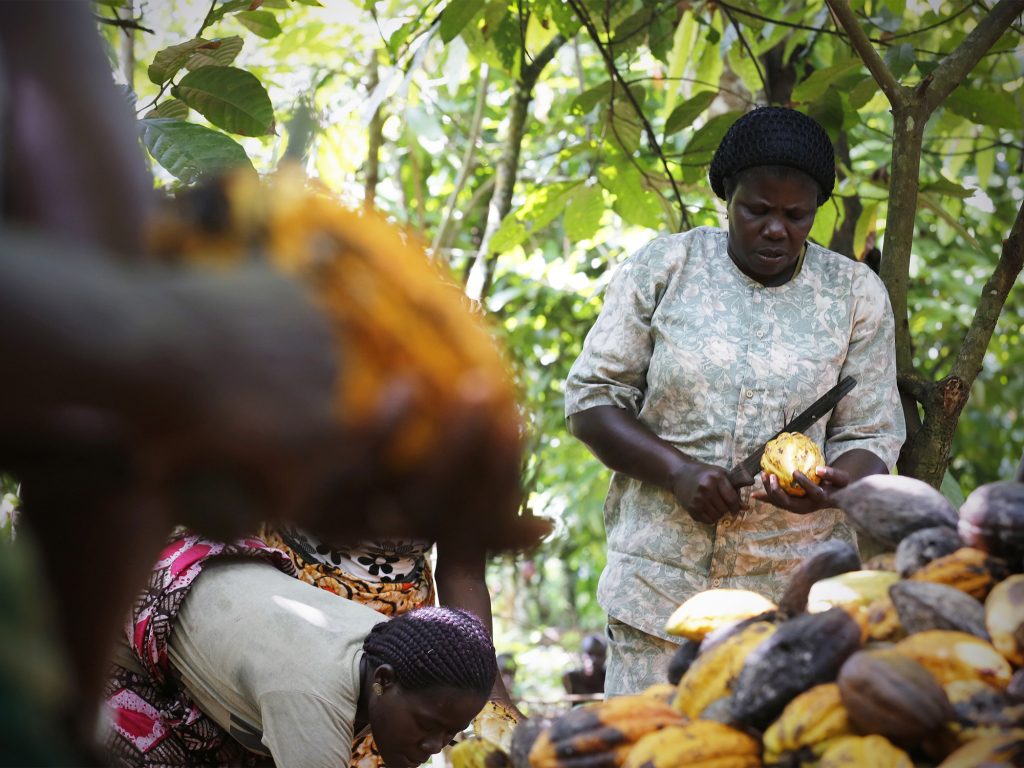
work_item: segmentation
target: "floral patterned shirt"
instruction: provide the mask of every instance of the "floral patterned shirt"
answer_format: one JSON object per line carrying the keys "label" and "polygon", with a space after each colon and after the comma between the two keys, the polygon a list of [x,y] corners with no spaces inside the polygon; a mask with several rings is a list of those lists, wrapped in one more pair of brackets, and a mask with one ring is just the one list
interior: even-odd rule
{"label": "floral patterned shirt", "polygon": [[[801,269],[787,284],[767,288],[739,271],[727,254],[727,231],[703,227],[681,234],[656,238],[619,267],[606,292],[604,306],[566,382],[566,416],[609,404],[628,410],[659,437],[699,460],[730,469],[846,375],[855,376],[857,385],[828,416],[807,430],[830,462],[854,448],[871,451],[891,468],[906,435],[896,384],[893,315],[883,283],[867,266],[809,242]],[[838,509],[800,516],[749,498],[751,487],[741,493],[750,508],[711,525],[695,522],[667,491],[614,472],[606,501],[607,564],[599,583],[598,598],[609,616],[663,639],[666,619],[680,603],[703,589],[722,587],[753,589],[777,600],[786,584],[786,573],[796,566],[812,542],[835,537],[856,541]]]}

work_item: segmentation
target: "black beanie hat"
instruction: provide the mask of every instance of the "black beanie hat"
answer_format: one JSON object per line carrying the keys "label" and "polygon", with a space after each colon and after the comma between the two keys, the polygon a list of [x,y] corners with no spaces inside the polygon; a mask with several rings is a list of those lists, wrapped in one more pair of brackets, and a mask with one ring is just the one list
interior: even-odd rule
{"label": "black beanie hat", "polygon": [[818,182],[822,191],[817,200],[819,207],[830,197],[835,183],[835,163],[833,146],[825,130],[811,117],[792,109],[780,107],[759,107],[739,118],[728,130],[714,154],[709,171],[709,179],[712,189],[720,199],[725,199],[725,179],[753,166],[777,165],[788,166],[804,172]]}

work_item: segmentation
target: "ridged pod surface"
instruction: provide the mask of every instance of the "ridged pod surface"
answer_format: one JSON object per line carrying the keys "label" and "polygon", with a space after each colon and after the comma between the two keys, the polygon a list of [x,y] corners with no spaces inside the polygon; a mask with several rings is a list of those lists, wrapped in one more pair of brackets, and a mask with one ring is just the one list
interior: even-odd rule
{"label": "ridged pod surface", "polygon": [[758,728],[765,728],[780,715],[786,704],[802,692],[816,685],[834,681],[841,665],[861,645],[861,628],[842,608],[835,608],[823,613],[801,615],[782,624],[770,638],[756,647],[748,656],[732,688],[731,714],[737,723]]}
{"label": "ridged pod surface", "polygon": [[668,634],[683,637],[690,640],[700,641],[709,633],[723,626],[759,615],[776,609],[776,605],[760,594],[749,590],[735,589],[712,589],[700,592],[684,602],[675,610],[666,623],[665,630]]}
{"label": "ridged pod surface", "polygon": [[895,568],[902,578],[907,578],[933,560],[950,554],[963,547],[964,543],[955,529],[944,525],[915,531],[899,542],[895,554]]}
{"label": "ridged pod surface", "polygon": [[984,606],[986,624],[993,646],[1012,664],[1017,667],[1024,667],[1024,573],[1010,577],[998,584],[989,595]]}
{"label": "ridged pod surface", "polygon": [[838,739],[825,750],[816,768],[913,768],[913,763],[909,755],[892,744],[882,736],[869,735],[867,736],[851,736]]}
{"label": "ridged pod surface", "polygon": [[778,479],[780,487],[788,494],[794,496],[805,496],[806,492],[795,480],[794,473],[799,471],[816,484],[821,484],[815,471],[816,467],[825,465],[825,459],[817,444],[804,434],[797,432],[783,432],[767,443],[761,461],[761,467],[764,471],[775,475]]}
{"label": "ridged pod surface", "polygon": [[1024,702],[1017,702],[1005,693],[977,680],[957,680],[945,685],[944,689],[955,711],[955,718],[950,728],[960,743],[964,743],[972,739],[995,735],[1013,728],[1024,728]]}
{"label": "ridged pod surface", "polygon": [[1009,575],[1009,567],[1005,561],[973,547],[962,547],[954,552],[935,559],[918,569],[910,578],[914,580],[943,584],[956,588],[979,600],[984,600],[995,585]]}
{"label": "ridged pod surface", "polygon": [[802,693],[788,703],[779,717],[764,733],[762,740],[765,764],[777,764],[784,761],[788,764],[810,761],[819,756],[824,744],[838,737],[853,734],[849,719],[836,682],[816,686]]}
{"label": "ridged pod surface", "polygon": [[774,635],[777,626],[767,622],[754,622],[705,653],[700,653],[680,680],[673,705],[679,712],[692,719],[699,717],[709,705],[731,693],[733,683],[743,667],[745,661],[755,649]]}
{"label": "ridged pod surface", "polygon": [[1024,483],[1011,481],[1001,481],[980,486],[970,493],[961,506],[959,513],[959,532],[964,541],[969,545],[1020,564],[1024,554]]}
{"label": "ridged pod surface", "polygon": [[511,760],[507,752],[493,742],[480,738],[470,738],[457,743],[451,750],[448,757],[451,762],[452,768],[508,768],[511,764]]}
{"label": "ridged pod surface", "polygon": [[718,722],[699,720],[682,725],[671,726],[644,736],[631,749],[624,764],[624,768],[678,768],[683,765],[689,768],[758,768],[762,765],[760,757],[761,747],[758,741],[745,733]]}
{"label": "ridged pod surface", "polygon": [[914,746],[940,730],[953,716],[953,710],[942,687],[923,665],[892,652],[877,652],[861,651],[853,655],[845,662],[838,676],[838,686],[851,723],[860,733],[881,735],[897,744]]}
{"label": "ridged pod surface", "polygon": [[1014,767],[1024,765],[1024,730],[1012,730],[998,735],[972,740],[951,754],[939,764],[938,768],[995,768]]}
{"label": "ridged pod surface", "polygon": [[937,629],[961,631],[988,640],[989,636],[985,624],[985,609],[982,603],[968,594],[946,584],[905,580],[893,585],[890,589],[890,596],[899,616],[900,622],[908,634]]}
{"label": "ridged pod surface", "polygon": [[847,519],[861,532],[890,547],[896,548],[901,540],[915,531],[926,528],[944,526],[955,530],[959,519],[956,508],[936,489],[923,481],[903,475],[872,475],[856,481],[831,495],[835,505],[846,513]]}
{"label": "ridged pod surface", "polygon": [[862,569],[859,552],[848,542],[836,538],[814,545],[813,549],[791,573],[786,589],[779,601],[779,608],[782,614],[789,618],[806,611],[809,591],[816,582],[845,573]]}
{"label": "ridged pod surface", "polygon": [[556,719],[538,737],[529,752],[529,762],[532,768],[614,768],[622,765],[634,743],[647,734],[672,725],[681,725],[686,721],[681,714],[667,704],[653,697],[632,695],[618,697],[572,710]]}
{"label": "ridged pod surface", "polygon": [[1001,690],[1006,688],[1012,676],[1012,669],[1004,657],[988,642],[970,634],[947,630],[930,630],[911,635],[895,644],[892,650],[916,661],[926,668],[939,683],[944,685],[955,680],[979,680]]}

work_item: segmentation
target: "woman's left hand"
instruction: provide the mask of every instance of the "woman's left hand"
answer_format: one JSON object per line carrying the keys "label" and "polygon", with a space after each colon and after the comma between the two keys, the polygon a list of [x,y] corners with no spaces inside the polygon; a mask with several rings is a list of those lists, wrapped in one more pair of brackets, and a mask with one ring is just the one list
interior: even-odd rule
{"label": "woman's left hand", "polygon": [[850,474],[845,470],[829,466],[819,466],[815,470],[821,484],[815,483],[800,471],[794,472],[794,480],[805,492],[805,496],[792,496],[783,490],[776,475],[765,472],[760,473],[764,489],[751,492],[751,498],[766,501],[782,509],[797,514],[806,514],[835,506],[831,501],[832,493],[847,486],[851,482]]}

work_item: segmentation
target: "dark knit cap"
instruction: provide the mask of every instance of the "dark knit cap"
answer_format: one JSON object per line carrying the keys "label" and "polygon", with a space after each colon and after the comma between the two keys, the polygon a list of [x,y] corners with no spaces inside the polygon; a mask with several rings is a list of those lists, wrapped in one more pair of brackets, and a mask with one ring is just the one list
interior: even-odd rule
{"label": "dark knit cap", "polygon": [[802,171],[817,181],[823,190],[817,200],[819,207],[831,195],[835,181],[834,149],[826,132],[814,119],[793,109],[778,107],[759,107],[742,116],[730,127],[713,156],[709,171],[709,178],[712,189],[720,199],[725,199],[725,179],[754,166],[778,165],[791,167]]}

